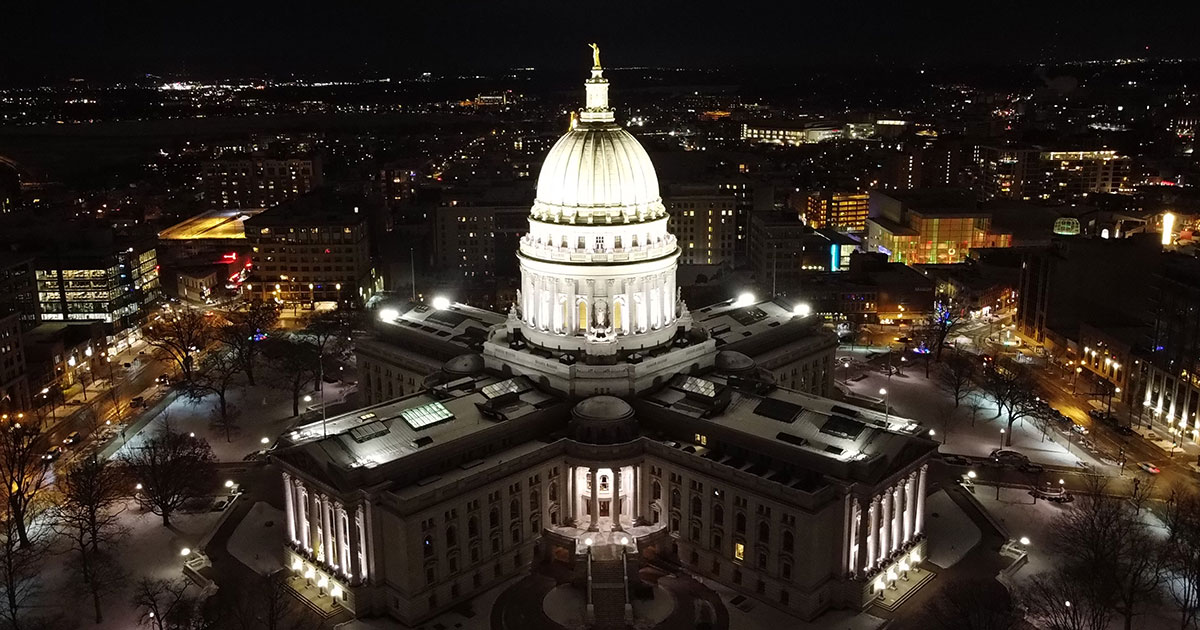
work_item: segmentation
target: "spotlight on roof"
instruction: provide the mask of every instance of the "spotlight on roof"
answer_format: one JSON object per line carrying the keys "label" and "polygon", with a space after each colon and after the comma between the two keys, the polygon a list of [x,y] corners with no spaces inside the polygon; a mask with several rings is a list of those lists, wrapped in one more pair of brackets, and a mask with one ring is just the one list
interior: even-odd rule
{"label": "spotlight on roof", "polygon": [[736,299],[732,302],[732,306],[737,307],[749,306],[757,301],[753,293],[745,292],[738,295]]}
{"label": "spotlight on roof", "polygon": [[381,309],[379,312],[379,316],[380,320],[384,322],[391,323],[399,317],[399,312],[395,309],[386,308],[388,309]]}
{"label": "spotlight on roof", "polygon": [[433,298],[432,303],[432,308],[439,310],[444,310],[450,308],[451,302],[449,298],[442,296],[438,296]]}
{"label": "spotlight on roof", "polygon": [[811,313],[811,306],[806,303],[798,303],[793,308],[793,315],[801,317],[808,317]]}

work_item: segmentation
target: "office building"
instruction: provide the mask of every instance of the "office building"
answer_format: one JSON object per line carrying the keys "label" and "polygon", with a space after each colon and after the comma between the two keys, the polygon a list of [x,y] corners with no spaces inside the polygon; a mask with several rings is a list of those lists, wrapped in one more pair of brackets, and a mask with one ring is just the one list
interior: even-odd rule
{"label": "office building", "polygon": [[1130,177],[1132,160],[1114,150],[1049,150],[1035,146],[984,145],[978,148],[978,158],[981,177],[980,192],[984,199],[1016,199],[1062,203],[1084,200],[1090,195],[1116,193],[1131,193],[1133,189]]}
{"label": "office building", "polygon": [[315,154],[296,156],[275,156],[263,154],[225,155],[204,164],[200,176],[205,199],[209,207],[221,209],[234,208],[262,208],[276,205],[304,194],[320,186],[323,182],[322,161],[320,156]]}
{"label": "office building", "polygon": [[869,194],[864,191],[842,191],[822,190],[808,193],[807,195],[797,195],[794,205],[801,214],[802,222],[813,228],[828,228],[842,232],[864,232],[869,209]]}
{"label": "office building", "polygon": [[154,243],[143,241],[127,244],[110,238],[86,246],[63,248],[37,256],[34,263],[38,300],[39,317],[42,322],[101,322],[111,344],[121,345],[143,323],[151,307],[161,296],[158,262]]}
{"label": "office building", "polygon": [[682,184],[670,185],[662,200],[669,213],[668,229],[679,239],[681,252],[680,263],[691,265],[733,265],[738,246],[738,221],[739,192],[722,185]]}
{"label": "office building", "polygon": [[[311,597],[334,601],[361,616],[386,615],[413,626],[527,570],[533,561],[556,563],[585,583],[594,619],[623,619],[629,603],[624,586],[650,558],[670,558],[694,574],[808,620],[831,608],[864,609],[912,574],[924,581],[926,469],[938,446],[912,421],[778,386],[779,370],[762,367],[793,347],[806,357],[832,335],[800,303],[746,298],[692,311],[677,296],[674,277],[680,254],[648,155],[615,121],[597,52],[578,124],[554,146],[545,160],[526,235],[520,242],[521,293],[503,321],[487,327],[468,310],[444,300],[380,308],[380,323],[440,337],[449,325],[470,325],[480,350],[452,358],[417,392],[293,430],[271,456],[282,471],[286,567]],[[832,377],[820,351],[806,377],[787,382],[818,388]],[[422,332],[420,320],[438,323]]]}
{"label": "office building", "polygon": [[274,206],[244,221],[246,239],[251,246],[254,265],[251,281],[243,285],[245,294],[258,299],[276,299],[291,307],[312,307],[318,302],[360,304],[382,289],[382,279],[371,261],[367,203],[361,196],[323,188]]}

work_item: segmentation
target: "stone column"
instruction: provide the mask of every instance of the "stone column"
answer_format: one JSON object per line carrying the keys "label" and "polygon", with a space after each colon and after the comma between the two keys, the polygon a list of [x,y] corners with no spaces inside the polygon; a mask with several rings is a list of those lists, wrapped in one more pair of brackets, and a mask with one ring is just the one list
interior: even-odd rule
{"label": "stone column", "polygon": [[321,508],[322,548],[322,555],[327,565],[331,565],[335,564],[335,549],[333,539],[333,529],[332,524],[330,499],[326,496],[322,496],[321,501]]}
{"label": "stone column", "polygon": [[857,499],[855,505],[855,539],[857,543],[857,549],[853,557],[853,565],[852,570],[856,573],[862,572],[869,562],[864,562],[868,555],[868,541],[869,523],[867,523],[869,507],[865,505],[862,499]]}
{"label": "stone column", "polygon": [[904,481],[904,538],[905,542],[912,540],[912,516],[917,513],[916,504],[913,499],[914,497],[914,490],[917,486],[917,480],[912,478],[912,475],[907,475]]}
{"label": "stone column", "polygon": [[310,489],[308,493],[306,507],[308,526],[308,539],[306,543],[306,547],[309,551],[314,553],[314,558],[316,558],[315,551],[318,545],[319,537],[319,529],[320,515],[318,494],[314,490]]}
{"label": "stone column", "polygon": [[288,538],[289,542],[296,542],[296,517],[294,505],[294,489],[291,476],[287,472],[283,472],[282,477],[284,488],[285,508]]}
{"label": "stone column", "polygon": [[632,523],[636,523],[637,518],[642,514],[641,497],[641,485],[640,464],[636,463],[631,466],[632,482],[632,504],[630,517]]}
{"label": "stone column", "polygon": [[902,523],[905,512],[907,508],[903,501],[904,496],[899,482],[893,489],[893,500],[892,535],[892,550],[894,551],[900,548],[905,539],[902,538],[903,532]]}
{"label": "stone column", "polygon": [[577,489],[576,476],[577,472],[574,466],[566,466],[567,473],[564,491],[566,494],[566,499],[564,509],[564,514],[577,524],[578,522],[578,514],[576,513],[577,501],[576,495]]}
{"label": "stone column", "polygon": [[346,507],[340,503],[334,503],[334,510],[335,534],[337,540],[337,567],[345,575],[350,575],[350,550],[349,529],[347,526]]}
{"label": "stone column", "polygon": [[591,512],[590,517],[589,531],[598,531],[599,506],[598,493],[598,479],[596,466],[589,469],[590,492],[589,503]]}
{"label": "stone column", "polygon": [[882,520],[879,525],[879,559],[885,558],[891,552],[891,544],[890,537],[892,522],[892,493],[890,487],[883,492],[881,497],[882,511]]}
{"label": "stone column", "polygon": [[879,519],[879,496],[874,496],[871,500],[871,505],[869,511],[869,525],[867,563],[867,567],[873,567],[876,563],[879,557],[878,551],[879,547],[879,529],[878,525]]}
{"label": "stone column", "polygon": [[366,573],[363,566],[363,559],[365,555],[361,534],[362,532],[360,519],[362,515],[361,507],[355,509],[354,514],[348,518],[348,534],[350,545],[350,564],[346,571],[350,575],[352,580],[358,580],[366,577]]}
{"label": "stone column", "polygon": [[622,531],[622,527],[620,521],[621,514],[622,488],[622,468],[619,466],[614,469],[614,482],[612,496],[612,504],[613,531]]}
{"label": "stone column", "polygon": [[919,481],[917,489],[917,496],[914,535],[918,535],[923,534],[926,491],[926,480],[928,464],[922,466],[919,473]]}

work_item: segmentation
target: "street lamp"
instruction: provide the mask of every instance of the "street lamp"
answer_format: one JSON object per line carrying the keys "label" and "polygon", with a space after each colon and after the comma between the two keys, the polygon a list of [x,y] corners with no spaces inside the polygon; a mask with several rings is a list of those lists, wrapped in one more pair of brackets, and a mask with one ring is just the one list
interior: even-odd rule
{"label": "street lamp", "polygon": [[1000,445],[1001,449],[1003,449],[1005,445],[1005,439],[1006,429],[1002,428],[1000,430],[1001,437],[1001,441]]}
{"label": "street lamp", "polygon": [[885,421],[890,421],[890,397],[886,388],[882,388],[878,391],[880,395],[885,397]]}

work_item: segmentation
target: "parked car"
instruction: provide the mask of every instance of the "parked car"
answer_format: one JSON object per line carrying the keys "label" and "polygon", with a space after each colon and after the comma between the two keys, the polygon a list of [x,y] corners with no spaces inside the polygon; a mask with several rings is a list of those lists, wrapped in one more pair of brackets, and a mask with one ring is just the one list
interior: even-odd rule
{"label": "parked car", "polygon": [[43,461],[48,464],[58,459],[61,455],[63,451],[61,445],[53,445],[42,457]]}
{"label": "parked car", "polygon": [[1084,426],[1079,424],[1072,424],[1072,431],[1079,434],[1083,435],[1087,435],[1091,432]]}
{"label": "parked car", "polygon": [[169,374],[160,374],[155,380],[157,384],[166,386],[170,384],[171,380]]}
{"label": "parked car", "polygon": [[944,463],[955,466],[968,466],[972,465],[972,461],[968,458],[957,455],[943,455],[941,458]]}
{"label": "parked car", "polygon": [[1130,426],[1117,425],[1114,430],[1119,434],[1127,436],[1136,434]]}
{"label": "parked car", "polygon": [[1016,451],[1008,450],[996,450],[991,453],[990,461],[1001,466],[1015,467],[1019,468],[1029,464],[1028,458],[1024,455]]}
{"label": "parked car", "polygon": [[1139,462],[1138,467],[1142,470],[1150,474],[1159,474],[1161,471],[1159,467],[1150,462]]}
{"label": "parked car", "polygon": [[76,444],[80,439],[80,434],[78,431],[74,431],[67,436],[63,441],[63,444],[68,446]]}
{"label": "parked car", "polygon": [[145,402],[144,397],[140,396],[137,396],[130,399],[130,407],[134,408],[138,408],[144,406]]}
{"label": "parked car", "polygon": [[1020,466],[1020,470],[1027,473],[1042,473],[1045,469],[1042,465],[1032,462],[1026,462]]}

